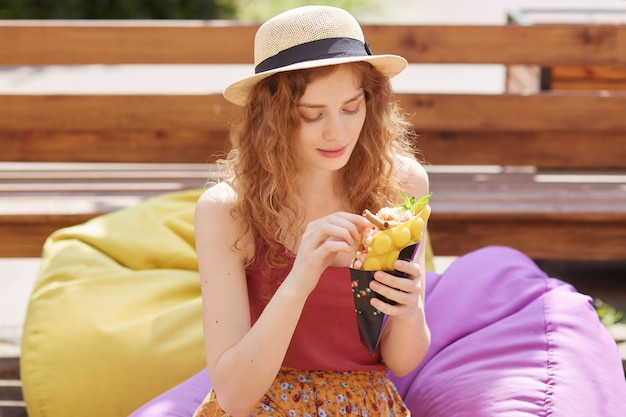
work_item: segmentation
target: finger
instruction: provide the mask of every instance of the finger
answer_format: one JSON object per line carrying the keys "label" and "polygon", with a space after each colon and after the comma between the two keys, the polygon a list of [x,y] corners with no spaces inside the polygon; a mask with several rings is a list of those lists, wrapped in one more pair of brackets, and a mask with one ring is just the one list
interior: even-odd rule
{"label": "finger", "polygon": [[377,310],[388,316],[396,316],[401,314],[406,309],[405,304],[398,303],[394,305],[385,302],[375,297],[371,297],[370,304]]}
{"label": "finger", "polygon": [[342,238],[351,244],[354,244],[360,237],[360,231],[362,228],[362,223],[359,219],[362,217],[349,213],[336,213],[336,214],[320,219],[321,229],[330,235],[335,237]]}
{"label": "finger", "polygon": [[339,240],[344,240],[351,243],[354,239],[352,234],[349,228],[356,228],[353,224],[346,220],[338,218],[333,218],[329,216],[309,223],[303,235],[303,240],[314,239],[319,245],[330,236],[333,236]]}
{"label": "finger", "polygon": [[355,227],[351,223],[347,222],[346,223],[338,222],[334,222],[330,223],[325,223],[320,226],[320,236],[319,234],[320,243],[328,239],[345,242],[351,247],[353,246],[358,238],[358,234],[356,238],[353,233],[350,229]]}
{"label": "finger", "polygon": [[378,294],[396,302],[401,302],[402,294],[406,294],[404,292],[395,288],[385,284],[375,279],[370,282],[369,286],[371,290]]}
{"label": "finger", "polygon": [[370,282],[370,288],[377,293],[389,299],[401,304],[408,304],[412,303],[412,298],[420,295],[422,291],[421,288],[421,281],[418,279],[410,279],[398,277],[379,270],[374,276],[376,278]]}
{"label": "finger", "polygon": [[412,280],[416,279],[421,277],[421,268],[419,264],[414,262],[410,262],[403,260],[396,260],[394,264],[394,268],[398,271],[403,272]]}
{"label": "finger", "polygon": [[354,232],[355,239],[358,238],[362,230],[372,225],[367,219],[360,215],[344,212],[340,212],[336,213],[338,217],[347,221],[351,223],[355,229]]}
{"label": "finger", "polygon": [[392,288],[399,290],[403,292],[415,292],[415,289],[422,283],[418,276],[412,276],[408,275],[408,273],[406,277],[399,277],[395,275],[388,273],[384,271],[377,271],[374,275],[375,280],[380,283]]}
{"label": "finger", "polygon": [[410,294],[395,290],[387,293],[385,296],[391,302],[386,302],[376,297],[371,297],[370,304],[378,310],[386,314],[393,315],[401,315],[408,311],[413,310],[413,308],[419,304],[419,296],[416,294]]}
{"label": "finger", "polygon": [[323,268],[326,268],[331,260],[335,257],[338,252],[346,252],[351,253],[353,249],[344,242],[336,241],[330,241],[330,240],[323,243],[323,244],[304,255],[312,265],[316,265]]}

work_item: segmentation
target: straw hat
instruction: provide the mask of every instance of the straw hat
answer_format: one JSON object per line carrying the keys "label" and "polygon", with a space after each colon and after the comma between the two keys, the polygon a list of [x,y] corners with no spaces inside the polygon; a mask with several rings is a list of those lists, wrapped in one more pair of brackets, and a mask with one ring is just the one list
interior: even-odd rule
{"label": "straw hat", "polygon": [[264,23],[258,30],[255,37],[254,54],[255,74],[229,85],[224,91],[224,98],[238,105],[245,104],[248,94],[256,83],[276,73],[294,70],[361,61],[369,62],[389,78],[394,76],[406,69],[407,61],[398,55],[372,55],[369,45],[365,43],[362,29],[354,17],[344,10],[328,6],[305,6],[290,10],[278,15]]}

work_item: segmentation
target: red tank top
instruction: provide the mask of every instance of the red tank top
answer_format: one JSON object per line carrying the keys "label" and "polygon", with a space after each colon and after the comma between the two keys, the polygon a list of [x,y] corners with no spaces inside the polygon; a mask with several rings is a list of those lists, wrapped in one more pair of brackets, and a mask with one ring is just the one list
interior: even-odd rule
{"label": "red tank top", "polygon": [[[329,267],[322,275],[318,284],[306,301],[303,311],[282,365],[293,369],[342,371],[357,370],[377,370],[385,368],[378,351],[374,356],[361,342],[356,317],[348,267]],[[258,319],[268,301],[285,277],[288,270],[284,271],[272,270],[269,279],[264,277],[259,267],[252,267],[247,276],[252,323]]]}

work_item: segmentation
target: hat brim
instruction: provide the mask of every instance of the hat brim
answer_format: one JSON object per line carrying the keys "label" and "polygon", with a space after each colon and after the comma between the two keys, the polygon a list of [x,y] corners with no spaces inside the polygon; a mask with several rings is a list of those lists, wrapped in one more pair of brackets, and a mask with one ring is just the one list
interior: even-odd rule
{"label": "hat brim", "polygon": [[406,68],[408,63],[403,57],[396,55],[386,54],[384,55],[373,55],[331,58],[316,60],[306,61],[293,64],[256,74],[233,83],[226,87],[223,93],[224,97],[229,101],[240,106],[245,104],[248,96],[254,86],[260,81],[274,74],[282,72],[304,69],[355,62],[367,62],[371,64],[389,78],[396,76]]}

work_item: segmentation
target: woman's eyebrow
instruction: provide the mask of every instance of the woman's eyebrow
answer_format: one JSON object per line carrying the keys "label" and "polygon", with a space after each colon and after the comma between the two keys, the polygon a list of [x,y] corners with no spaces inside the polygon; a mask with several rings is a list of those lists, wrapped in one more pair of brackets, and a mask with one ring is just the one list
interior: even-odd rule
{"label": "woman's eyebrow", "polygon": [[[365,95],[363,90],[361,90],[353,97],[347,100],[342,104],[345,105],[358,100]],[[304,103],[300,102],[297,106],[298,107],[313,108],[325,108],[326,106],[327,105],[319,104],[312,104]]]}

